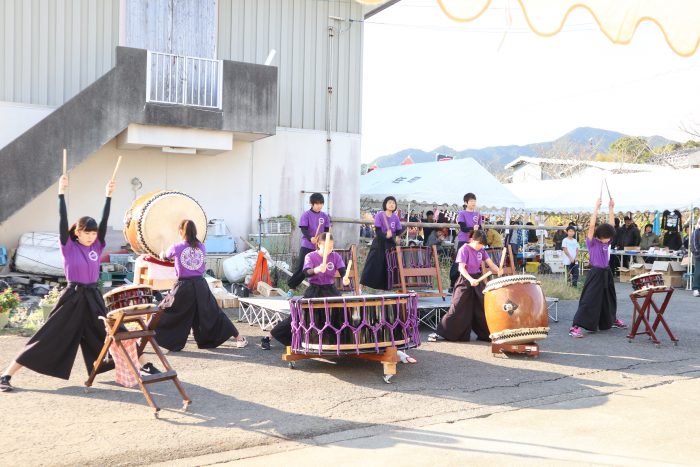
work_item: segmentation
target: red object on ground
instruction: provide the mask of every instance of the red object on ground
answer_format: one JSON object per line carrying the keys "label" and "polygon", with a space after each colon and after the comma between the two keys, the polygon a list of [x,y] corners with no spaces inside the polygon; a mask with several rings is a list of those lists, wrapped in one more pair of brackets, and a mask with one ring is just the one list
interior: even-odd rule
{"label": "red object on ground", "polygon": [[248,283],[248,288],[253,291],[257,290],[257,286],[260,281],[265,282],[271,285],[270,275],[268,265],[263,252],[259,250],[254,271],[249,284]]}

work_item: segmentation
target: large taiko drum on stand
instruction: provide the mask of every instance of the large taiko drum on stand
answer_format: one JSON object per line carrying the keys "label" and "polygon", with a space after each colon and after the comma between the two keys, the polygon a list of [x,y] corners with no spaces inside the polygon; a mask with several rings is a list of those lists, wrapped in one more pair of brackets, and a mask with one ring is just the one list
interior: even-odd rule
{"label": "large taiko drum on stand", "polygon": [[140,254],[148,254],[157,257],[171,245],[180,241],[178,230],[180,222],[185,219],[193,220],[197,229],[197,237],[201,242],[205,241],[207,230],[207,219],[203,210],[197,201],[189,195],[176,191],[164,190],[147,194],[137,198],[126,212],[124,218],[124,235],[134,251]]}
{"label": "large taiko drum on stand", "polygon": [[484,290],[484,308],[491,339],[494,344],[520,344],[529,343],[546,338],[549,332],[546,298],[534,275],[515,275],[490,280]]}
{"label": "large taiko drum on stand", "polygon": [[311,353],[333,355],[369,353],[380,353],[381,349],[392,347],[402,349],[420,346],[420,336],[418,330],[417,299],[416,294],[390,294],[379,296],[351,296],[305,299],[297,298],[290,300],[292,324],[292,351],[296,353]]}

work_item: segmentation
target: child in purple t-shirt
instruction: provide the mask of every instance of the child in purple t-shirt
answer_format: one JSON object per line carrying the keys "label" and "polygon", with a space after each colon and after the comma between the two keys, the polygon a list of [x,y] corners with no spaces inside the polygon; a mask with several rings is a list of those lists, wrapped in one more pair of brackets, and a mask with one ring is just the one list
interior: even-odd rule
{"label": "child in purple t-shirt", "polygon": [[330,217],[322,211],[325,201],[324,196],[320,193],[313,193],[309,199],[311,207],[301,215],[299,222],[299,228],[302,235],[300,248],[296,266],[293,275],[288,279],[287,284],[290,289],[295,289],[301,284],[304,278],[303,268],[302,268],[306,255],[315,251],[318,240],[322,235],[329,231],[331,224]]}
{"label": "child in purple t-shirt", "polygon": [[626,324],[616,316],[617,304],[612,272],[609,266],[609,254],[610,242],[615,237],[614,222],[614,202],[612,197],[609,202],[609,223],[603,223],[596,227],[596,222],[601,202],[599,197],[592,213],[585,241],[588,249],[591,268],[586,278],[579,302],[578,308],[568,335],[577,338],[584,338],[583,329],[593,331],[610,329],[611,327],[620,328],[627,328]]}
{"label": "child in purple t-shirt", "polygon": [[376,235],[370,247],[360,279],[360,283],[365,286],[380,290],[389,290],[387,262],[386,253],[396,245],[396,239],[402,234],[403,229],[399,219],[395,212],[397,208],[397,204],[396,200],[393,196],[389,196],[384,199],[382,206],[382,210],[375,215],[375,227]]}
{"label": "child in purple t-shirt", "polygon": [[[308,278],[310,285],[305,291],[303,298],[333,297],[342,295],[335,286],[336,271],[342,277],[343,285],[347,286],[351,282],[345,277],[346,266],[341,256],[333,250],[333,242],[331,234],[319,235],[316,250],[307,254],[304,259],[302,272]],[[291,315],[276,324],[270,332],[272,337],[285,346],[290,346],[292,341],[291,322]],[[261,339],[261,347],[265,350],[270,350],[270,338],[266,336]],[[326,241],[330,242],[329,247],[330,251],[324,265],[323,258],[323,252]]]}
{"label": "child in purple t-shirt", "polygon": [[[483,219],[480,213],[476,209],[477,200],[475,194],[470,192],[464,195],[463,199],[465,209],[458,213],[456,221],[460,228],[457,237],[457,244],[456,251],[459,251],[462,246],[469,242],[472,232],[479,229],[482,223]],[[450,271],[450,287],[452,288],[459,276],[457,261],[452,264]]]}
{"label": "child in purple t-shirt", "polygon": [[486,233],[481,230],[477,230],[472,233],[469,242],[461,247],[457,254],[456,261],[460,275],[455,285],[450,308],[438,324],[436,333],[429,335],[429,341],[436,341],[441,338],[452,341],[470,341],[472,329],[480,341],[490,341],[488,328],[485,316],[483,290],[485,285],[479,279],[481,275],[482,264],[486,264],[490,271],[500,276],[503,271],[492,261],[487,252],[483,249],[486,244]]}
{"label": "child in purple t-shirt", "polygon": [[[99,277],[100,257],[106,245],[105,239],[112,195],[116,184],[112,179],[106,186],[106,196],[102,218],[99,224],[91,217],[82,217],[69,228],[64,194],[69,182],[66,174],[59,179],[59,226],[60,246],[64,262],[64,270],[68,283],[46,322],[28,342],[22,351],[0,377],[0,392],[12,391],[10,379],[23,366],[40,373],[64,379],[69,379],[77,351],[80,346],[88,375],[103,346],[106,335],[104,324],[99,318],[106,316],[107,312],[101,292],[96,284]],[[139,358],[142,373],[153,374],[160,372],[150,363],[146,362],[143,355]],[[97,373],[104,372],[114,368],[113,361],[104,360]]]}
{"label": "child in purple t-shirt", "polygon": [[178,280],[172,290],[159,306],[165,310],[156,329],[156,339],[160,346],[173,351],[178,351],[185,347],[191,329],[198,348],[216,348],[232,337],[236,337],[236,347],[241,348],[247,346],[247,340],[240,334],[231,321],[219,307],[204,276],[206,251],[204,246],[197,238],[197,230],[193,221],[186,219],[179,224],[179,234],[182,241],[170,247],[163,259],[174,261]]}

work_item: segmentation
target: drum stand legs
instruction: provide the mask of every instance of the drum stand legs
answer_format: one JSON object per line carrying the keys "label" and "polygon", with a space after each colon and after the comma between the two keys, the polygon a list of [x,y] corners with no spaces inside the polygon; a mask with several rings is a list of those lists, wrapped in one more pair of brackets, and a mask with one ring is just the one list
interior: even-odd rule
{"label": "drum stand legs", "polygon": [[[390,384],[392,378],[396,373],[396,366],[400,361],[396,347],[386,347],[383,353],[377,354],[378,353],[343,354],[339,357],[347,357],[380,362],[383,366],[384,375],[383,379],[385,383]],[[282,360],[288,363],[290,369],[294,369],[294,361],[301,360],[319,358],[333,358],[338,356],[325,354],[320,355],[311,353],[307,354],[293,353],[291,347],[287,346],[285,354],[282,355]]]}
{"label": "drum stand legs", "polygon": [[507,357],[509,353],[523,354],[535,358],[539,356],[539,345],[535,342],[523,344],[498,344],[492,342],[491,346],[491,350],[493,355],[501,354]]}

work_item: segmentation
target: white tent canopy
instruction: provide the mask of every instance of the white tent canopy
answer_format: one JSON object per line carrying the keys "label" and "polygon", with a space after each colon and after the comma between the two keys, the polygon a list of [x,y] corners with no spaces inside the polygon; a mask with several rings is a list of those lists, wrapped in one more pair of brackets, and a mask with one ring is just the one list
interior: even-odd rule
{"label": "white tent canopy", "polygon": [[472,158],[440,162],[421,163],[377,169],[360,177],[360,187],[361,197],[381,201],[387,196],[394,196],[397,200],[427,204],[444,204],[462,206],[465,193],[472,192],[477,196],[478,206],[484,208],[523,208],[525,204]]}
{"label": "white tent canopy", "polygon": [[[607,184],[615,204],[616,212],[630,211],[635,212],[648,212],[688,208],[692,205],[697,206],[700,199],[700,169],[675,170],[669,169],[655,172],[618,174],[607,177]],[[590,212],[601,192],[602,178],[598,176],[510,184],[506,186],[524,202],[526,211],[557,213]],[[602,210],[606,210],[608,195],[603,185],[603,206]]]}

